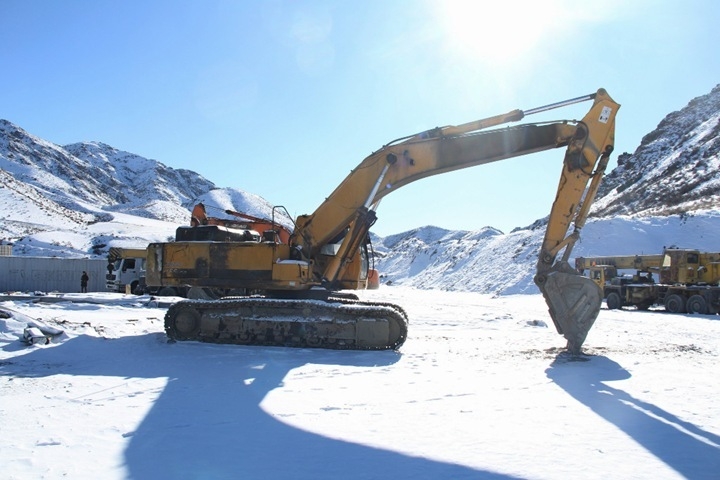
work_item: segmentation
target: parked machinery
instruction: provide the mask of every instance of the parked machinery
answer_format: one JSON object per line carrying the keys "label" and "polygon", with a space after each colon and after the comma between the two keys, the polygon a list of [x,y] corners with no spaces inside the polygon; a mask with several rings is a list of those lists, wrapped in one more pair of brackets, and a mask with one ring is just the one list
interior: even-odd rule
{"label": "parked machinery", "polygon": [[[706,252],[690,249],[666,248],[662,254],[646,255],[584,257],[576,258],[576,269],[581,273],[587,272],[588,276],[601,287],[608,309],[616,309],[626,306],[634,306],[641,310],[646,310],[653,306],[664,306],[669,313],[687,313],[714,314],[720,312],[720,253]],[[634,270],[636,273],[621,275],[617,270]]]}

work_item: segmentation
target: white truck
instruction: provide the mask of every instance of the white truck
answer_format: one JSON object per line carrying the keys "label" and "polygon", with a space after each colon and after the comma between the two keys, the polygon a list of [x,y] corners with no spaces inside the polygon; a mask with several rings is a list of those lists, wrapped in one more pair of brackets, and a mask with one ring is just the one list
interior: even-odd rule
{"label": "white truck", "polygon": [[106,279],[106,287],[108,291],[141,295],[146,294],[162,296],[171,296],[188,297],[188,287],[180,286],[148,287],[145,283],[145,272],[147,248],[127,248],[111,247],[108,253],[108,259]]}
{"label": "white truck", "polygon": [[140,284],[140,278],[144,275],[145,265],[146,249],[126,248],[120,248],[112,247],[108,253],[108,261],[106,279],[106,287],[108,291],[120,293],[143,293],[138,291]]}

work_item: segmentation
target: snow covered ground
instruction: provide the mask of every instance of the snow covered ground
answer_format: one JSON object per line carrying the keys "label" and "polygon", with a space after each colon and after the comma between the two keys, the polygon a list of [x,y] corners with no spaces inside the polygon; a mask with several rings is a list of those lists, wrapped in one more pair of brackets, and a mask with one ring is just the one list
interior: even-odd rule
{"label": "snow covered ground", "polygon": [[[150,298],[108,294],[66,294],[60,303],[0,299],[0,332],[0,477],[11,479],[338,479],[547,479],[570,478],[597,479],[720,479],[720,409],[718,379],[720,368],[720,317],[603,309],[585,344],[586,356],[576,362],[561,353],[565,340],[554,331],[541,295],[488,296],[479,294],[387,287],[361,295],[404,305],[411,319],[409,338],[399,351],[368,352],[228,346],[189,342],[168,344],[162,330],[165,309],[147,303]],[[19,340],[27,321],[23,314],[66,330],[53,344],[29,346]]]}

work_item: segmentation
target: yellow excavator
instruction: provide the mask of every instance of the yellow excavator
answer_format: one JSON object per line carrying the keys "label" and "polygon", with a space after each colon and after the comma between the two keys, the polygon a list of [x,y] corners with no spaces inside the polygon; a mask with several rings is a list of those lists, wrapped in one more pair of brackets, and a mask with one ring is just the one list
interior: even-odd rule
{"label": "yellow excavator", "polygon": [[[186,286],[234,292],[234,297],[180,301],[169,308],[165,318],[165,330],[170,340],[194,340],[219,343],[350,349],[396,349],[406,340],[408,320],[403,308],[395,304],[361,301],[348,291],[376,286],[377,273],[371,266],[369,230],[375,221],[378,204],[385,196],[414,181],[434,175],[565,146],[561,176],[537,262],[535,281],[546,301],[557,331],[566,338],[568,351],[577,355],[600,309],[603,291],[591,280],[578,274],[567,262],[587,217],[613,149],[616,114],[620,106],[601,88],[595,93],[525,111],[518,110],[456,126],[441,127],[395,140],[365,158],[312,214],[298,216],[290,233],[275,220],[284,209],[277,206],[272,219],[252,219],[229,226],[202,220],[178,229],[175,242],[148,245],[146,281],[149,286]],[[582,120],[531,123],[495,128],[536,113],[590,100],[593,104]]]}

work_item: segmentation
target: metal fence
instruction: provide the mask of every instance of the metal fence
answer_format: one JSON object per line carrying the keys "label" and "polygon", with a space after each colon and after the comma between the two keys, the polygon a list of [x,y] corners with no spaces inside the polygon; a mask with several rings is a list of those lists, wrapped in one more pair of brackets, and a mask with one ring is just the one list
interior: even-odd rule
{"label": "metal fence", "polygon": [[56,291],[65,293],[80,292],[80,279],[83,271],[86,271],[89,277],[87,292],[97,291],[102,292],[106,291],[105,278],[107,271],[107,259],[71,259],[47,257],[0,256],[0,292],[31,292],[35,291],[50,292]]}

